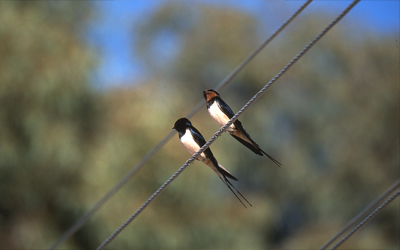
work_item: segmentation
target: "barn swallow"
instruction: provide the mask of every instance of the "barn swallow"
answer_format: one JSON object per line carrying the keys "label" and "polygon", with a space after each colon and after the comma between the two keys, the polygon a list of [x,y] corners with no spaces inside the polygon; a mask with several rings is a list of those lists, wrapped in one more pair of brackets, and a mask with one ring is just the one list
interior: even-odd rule
{"label": "barn swallow", "polygon": [[[179,138],[181,142],[187,151],[193,156],[206,142],[204,138],[201,134],[196,128],[192,126],[191,122],[186,118],[179,118],[175,123],[174,128],[179,134]],[[246,206],[242,201],[232,189],[232,186],[240,196],[251,206],[252,206],[248,201],[235,187],[227,178],[238,181],[236,177],[235,177],[221,165],[217,161],[209,147],[204,152],[199,155],[196,160],[198,160],[202,162],[211,168],[219,177],[243,205],[245,208]]]}
{"label": "barn swallow", "polygon": [[[203,91],[204,97],[206,101],[208,111],[211,116],[216,123],[221,127],[225,125],[235,114],[227,104],[221,99],[219,94],[215,90],[211,89],[206,89],[208,90]],[[226,131],[237,140],[252,151],[257,154],[262,156],[264,155],[273,161],[279,168],[281,164],[275,159],[262,150],[259,146],[250,136],[243,127],[241,121],[237,120],[228,127]]]}

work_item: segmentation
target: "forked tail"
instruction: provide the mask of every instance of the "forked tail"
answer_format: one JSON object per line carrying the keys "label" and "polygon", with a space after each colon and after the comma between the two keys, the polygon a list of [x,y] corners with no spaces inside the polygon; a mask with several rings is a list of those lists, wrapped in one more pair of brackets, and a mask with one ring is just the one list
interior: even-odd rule
{"label": "forked tail", "polygon": [[221,179],[231,191],[241,203],[245,208],[247,208],[246,206],[236,193],[235,193],[231,187],[233,187],[240,196],[252,207],[252,204],[243,196],[229,180],[223,175]]}

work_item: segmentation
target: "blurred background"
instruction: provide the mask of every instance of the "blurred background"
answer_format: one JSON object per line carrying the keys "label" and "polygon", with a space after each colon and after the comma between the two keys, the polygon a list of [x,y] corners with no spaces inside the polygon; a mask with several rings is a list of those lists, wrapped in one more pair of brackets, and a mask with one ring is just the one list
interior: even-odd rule
{"label": "blurred background", "polygon": [[[209,1],[44,1],[0,1],[0,249],[47,249],[107,192],[148,152],[169,132],[177,119],[188,114],[202,98],[202,90],[214,87],[300,7],[304,1],[223,1],[217,4]],[[241,116],[240,120],[261,148],[283,164],[279,169],[266,157],[259,157],[224,133],[211,147],[218,161],[240,180],[236,186],[254,206],[245,210],[210,168],[198,162],[190,166],[131,224],[108,247],[118,249],[312,249],[320,247],[354,216],[399,178],[399,1],[362,1],[277,82],[267,93]],[[351,2],[347,1],[315,1],[280,35],[269,45],[226,87],[219,92],[235,113]],[[96,214],[58,249],[94,249],[129,217],[136,209],[190,157],[176,135]],[[400,202],[398,198],[342,247],[356,249],[399,249]],[[203,107],[191,120],[207,140],[219,129]]]}

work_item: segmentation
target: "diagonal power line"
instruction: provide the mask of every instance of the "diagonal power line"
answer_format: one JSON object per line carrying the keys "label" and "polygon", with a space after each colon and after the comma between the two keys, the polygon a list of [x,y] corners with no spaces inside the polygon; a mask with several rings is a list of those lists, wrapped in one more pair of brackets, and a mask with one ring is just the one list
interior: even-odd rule
{"label": "diagonal power line", "polygon": [[[128,182],[129,179],[135,174],[172,138],[176,131],[171,130],[161,141],[138,162],[130,171],[126,173],[116,185],[108,192],[87,212],[83,216],[77,220],[75,224],[68,229],[50,248],[52,250],[58,248],[63,242],[74,234],[77,230],[83,226],[85,222],[95,214],[117,191]],[[292,22],[313,0],[308,0],[283,24],[256,49],[239,65],[224,79],[215,87],[217,91],[221,89],[233,80],[234,77],[268,44]],[[186,117],[190,118],[196,114],[201,109],[205,103],[203,99],[197,105]]]}
{"label": "diagonal power line", "polygon": [[336,240],[346,231],[358,221],[362,218],[366,216],[369,211],[370,211],[379,204],[390,194],[395,190],[400,187],[400,180],[399,180],[394,184],[386,191],[377,198],[366,207],[350,221],[334,236],[319,249],[319,250],[323,250],[325,249]]}
{"label": "diagonal power line", "polygon": [[255,95],[235,114],[227,124],[220,128],[208,142],[198,151],[182,166],[178,169],[176,173],[171,176],[147,201],[130,217],[110,236],[96,249],[101,250],[106,246],[125,228],[164,190],[168,185],[180,175],[183,170],[184,170],[222,134],[230,125],[238,119],[240,115],[266,92],[273,83],[277,80],[295,63],[319,40],[338,22],[361,0],[354,0],[343,12],[324,29],[301,51],[271,80]]}
{"label": "diagonal power line", "polygon": [[374,217],[385,207],[389,204],[396,198],[400,195],[400,188],[398,191],[389,198],[382,204],[371,213],[351,231],[338,242],[329,250],[334,250],[338,248],[341,245],[356,232],[360,229]]}

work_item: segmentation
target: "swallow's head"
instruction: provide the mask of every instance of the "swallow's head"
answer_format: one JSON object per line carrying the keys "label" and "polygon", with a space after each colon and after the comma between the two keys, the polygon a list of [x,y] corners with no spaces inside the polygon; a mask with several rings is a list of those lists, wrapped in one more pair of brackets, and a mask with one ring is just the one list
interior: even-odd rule
{"label": "swallow's head", "polygon": [[184,131],[187,127],[192,126],[191,122],[186,118],[181,118],[177,120],[174,125],[173,129],[174,129],[179,132],[180,131]]}
{"label": "swallow's head", "polygon": [[219,96],[219,95],[215,90],[211,89],[208,89],[204,91],[203,92],[204,97],[207,102],[213,98]]}

